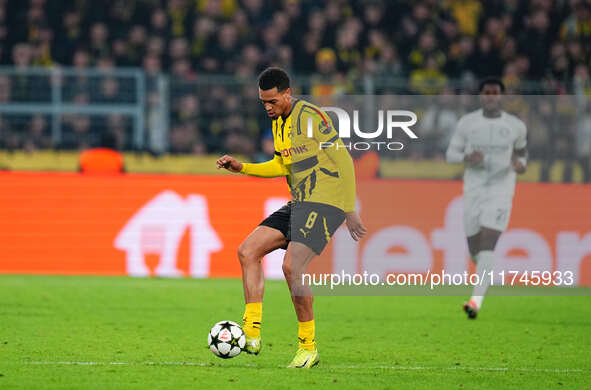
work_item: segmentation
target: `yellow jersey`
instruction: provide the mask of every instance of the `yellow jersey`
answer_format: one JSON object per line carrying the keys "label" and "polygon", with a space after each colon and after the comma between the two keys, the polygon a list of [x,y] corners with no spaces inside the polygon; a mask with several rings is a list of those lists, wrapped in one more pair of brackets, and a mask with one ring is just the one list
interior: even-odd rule
{"label": "yellow jersey", "polygon": [[346,212],[354,211],[355,203],[355,179],[352,159],[336,131],[330,118],[326,113],[316,106],[304,100],[296,99],[292,104],[291,112],[284,117],[279,117],[274,120],[272,126],[275,149],[275,155],[273,160],[259,164],[243,164],[242,173],[256,176],[269,177],[286,176],[293,200],[301,202],[305,201],[322,203],[334,206]]}

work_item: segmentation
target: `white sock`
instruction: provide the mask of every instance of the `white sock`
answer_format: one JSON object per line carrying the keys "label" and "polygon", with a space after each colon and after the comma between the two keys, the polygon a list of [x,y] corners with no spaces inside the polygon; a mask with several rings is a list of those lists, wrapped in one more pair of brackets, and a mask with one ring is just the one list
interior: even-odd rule
{"label": "white sock", "polygon": [[494,252],[490,250],[481,250],[476,256],[477,262],[477,266],[476,273],[481,277],[484,272],[485,276],[484,279],[480,281],[480,284],[473,287],[473,291],[471,299],[476,305],[480,309],[482,305],[483,300],[487,290],[490,284],[490,277],[489,272],[494,269]]}

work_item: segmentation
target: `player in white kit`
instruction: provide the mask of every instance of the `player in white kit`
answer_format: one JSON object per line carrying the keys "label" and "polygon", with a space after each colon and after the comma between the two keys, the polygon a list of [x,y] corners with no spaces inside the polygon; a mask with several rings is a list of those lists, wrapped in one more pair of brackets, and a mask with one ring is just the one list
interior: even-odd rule
{"label": "player in white kit", "polygon": [[[464,196],[464,228],[472,261],[477,265],[477,273],[481,275],[494,269],[494,248],[502,232],[507,228],[511,211],[517,173],[521,174],[525,172],[527,161],[526,138],[526,126],[519,118],[506,112],[501,109],[504,86],[500,80],[491,78],[483,81],[480,85],[480,102],[482,108],[467,114],[460,118],[446,154],[446,160],[451,163],[465,163],[463,192]],[[490,275],[474,287],[471,299],[462,306],[470,319],[475,319],[480,308],[490,282]]]}

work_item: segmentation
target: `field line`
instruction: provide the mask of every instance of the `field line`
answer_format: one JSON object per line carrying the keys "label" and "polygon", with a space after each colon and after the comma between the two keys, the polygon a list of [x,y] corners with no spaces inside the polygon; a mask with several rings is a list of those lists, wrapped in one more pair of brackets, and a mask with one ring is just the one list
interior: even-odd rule
{"label": "field line", "polygon": [[[334,369],[362,370],[373,369],[408,371],[461,371],[524,372],[559,373],[591,373],[591,369],[571,368],[544,368],[522,367],[487,367],[465,366],[439,367],[432,366],[368,365],[322,365],[323,368]],[[39,365],[90,366],[184,366],[213,367],[218,365],[211,363],[198,362],[166,361],[127,362],[117,361],[110,362],[92,361],[32,361],[16,362],[0,362],[0,364],[15,365]],[[249,367],[266,368],[254,364],[245,364],[237,367]],[[276,368],[283,368],[283,366],[276,366]]]}

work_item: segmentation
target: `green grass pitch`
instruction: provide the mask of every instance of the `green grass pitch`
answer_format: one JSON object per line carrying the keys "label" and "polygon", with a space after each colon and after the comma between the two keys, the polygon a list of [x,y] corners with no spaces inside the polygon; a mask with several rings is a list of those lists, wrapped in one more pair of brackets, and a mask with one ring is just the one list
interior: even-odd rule
{"label": "green grass pitch", "polygon": [[591,389],[591,296],[488,297],[478,320],[469,322],[460,308],[464,297],[318,297],[315,302],[317,338],[321,361],[319,366],[307,371],[286,369],[297,347],[297,323],[285,282],[267,282],[263,313],[263,350],[260,356],[241,355],[225,361],[214,356],[206,346],[207,331],[215,322],[228,319],[240,322],[243,309],[241,280],[152,279],[108,277],[7,276],[0,276],[0,389],[159,389],[208,388],[263,389],[293,388],[430,389]]}

